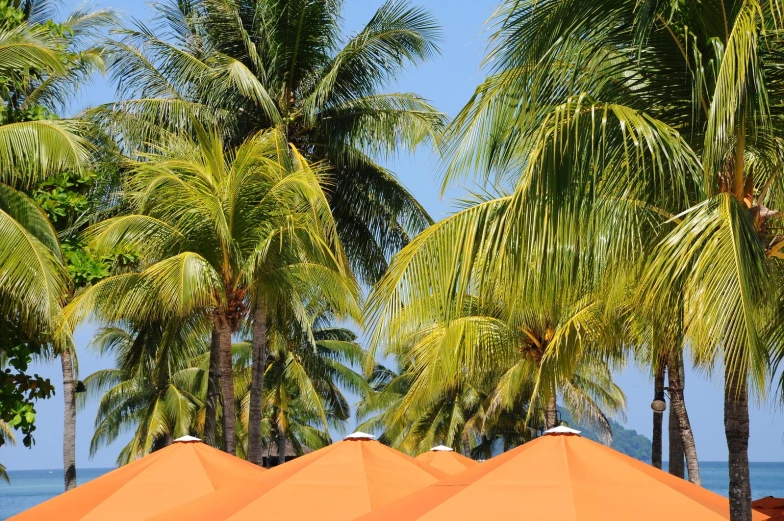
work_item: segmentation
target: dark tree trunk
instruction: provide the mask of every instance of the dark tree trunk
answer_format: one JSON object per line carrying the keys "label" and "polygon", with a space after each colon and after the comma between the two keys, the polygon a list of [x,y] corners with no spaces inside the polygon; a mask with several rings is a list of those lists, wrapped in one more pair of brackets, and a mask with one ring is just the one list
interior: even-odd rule
{"label": "dark tree trunk", "polygon": [[[669,456],[669,473],[680,478],[685,478],[685,465],[683,447],[677,420],[672,405],[669,409],[668,426]],[[672,386],[672,378],[670,370],[670,366],[668,363],[668,383]]]}
{"label": "dark tree trunk", "polygon": [[669,473],[680,478],[685,479],[685,462],[682,442],[677,425],[677,420],[674,412],[670,406],[668,422],[668,436],[669,446],[668,467]]}
{"label": "dark tree trunk", "polygon": [[278,465],[285,463],[286,459],[286,438],[284,433],[280,433],[277,440],[278,452]]}
{"label": "dark tree trunk", "polygon": [[63,379],[64,415],[63,456],[64,481],[65,491],[70,490],[77,486],[76,474],[75,451],[76,408],[75,399],[75,393],[73,363],[70,351],[64,348],[60,355]]}
{"label": "dark tree trunk", "polygon": [[678,353],[673,356],[669,365],[669,390],[672,414],[669,418],[674,419],[679,433],[688,472],[688,480],[701,486],[701,479],[695,440],[686,408],[684,395],[685,383],[685,374],[682,354]]}
{"label": "dark tree trunk", "polygon": [[263,465],[263,449],[261,427],[263,396],[264,375],[266,364],[267,330],[267,311],[261,303],[257,303],[254,310],[253,323],[253,344],[252,375],[249,402],[248,449],[248,460],[258,465]]}
{"label": "dark tree trunk", "polygon": [[234,389],[232,359],[232,329],[226,320],[222,318],[219,322],[220,346],[220,384],[222,404],[224,451],[232,455],[236,455],[236,415],[234,397]]}
{"label": "dark tree trunk", "polygon": [[220,393],[220,335],[216,328],[212,333],[210,351],[207,393],[205,405],[205,417],[204,440],[207,445],[216,446],[217,406]]}
{"label": "dark tree trunk", "polygon": [[[663,439],[663,413],[653,411],[652,452],[652,464],[655,468],[662,469]],[[656,364],[654,379],[655,398],[663,396],[665,372],[665,365],[660,359]]]}
{"label": "dark tree trunk", "polygon": [[548,430],[553,428],[557,426],[557,395],[555,389],[552,389],[551,395],[548,399],[546,406],[545,413],[545,426]]}
{"label": "dark tree trunk", "polygon": [[726,369],[725,376],[724,415],[725,432],[728,448],[730,521],[751,521],[752,517],[751,500],[751,491],[748,455],[748,441],[750,437],[747,382],[744,375],[734,374],[730,369]]}

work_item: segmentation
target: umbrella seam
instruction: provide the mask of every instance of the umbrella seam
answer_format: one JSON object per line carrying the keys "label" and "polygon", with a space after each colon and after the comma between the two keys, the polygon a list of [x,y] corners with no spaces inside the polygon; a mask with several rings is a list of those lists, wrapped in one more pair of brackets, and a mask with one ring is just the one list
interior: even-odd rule
{"label": "umbrella seam", "polygon": [[570,470],[569,459],[567,452],[570,448],[566,445],[564,437],[558,441],[563,445],[563,452],[564,462],[566,467],[567,481],[566,479],[567,484],[573,512],[572,519],[576,521],[577,519],[577,510],[575,502],[576,501],[572,484],[572,478]]}
{"label": "umbrella seam", "polygon": [[363,477],[364,477],[363,482],[366,490],[366,494],[368,499],[368,504],[369,512],[374,512],[374,504],[372,495],[370,489],[370,485],[367,473],[366,463],[365,461],[364,454],[367,442],[363,441],[356,441],[360,444],[361,460],[361,466]]}

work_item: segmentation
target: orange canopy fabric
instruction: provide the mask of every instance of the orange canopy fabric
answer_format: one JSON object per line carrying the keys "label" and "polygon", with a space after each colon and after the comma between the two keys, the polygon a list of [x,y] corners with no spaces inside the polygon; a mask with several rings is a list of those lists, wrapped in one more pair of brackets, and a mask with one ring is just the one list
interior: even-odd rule
{"label": "orange canopy fabric", "polygon": [[752,508],[755,510],[771,517],[784,516],[784,498],[776,498],[772,496],[768,496],[752,502]]}
{"label": "orange canopy fabric", "polygon": [[324,521],[349,521],[436,482],[446,475],[366,436],[346,439],[271,469],[253,482],[229,489],[221,490],[158,516],[154,521],[245,521],[249,520]]}
{"label": "orange canopy fabric", "polygon": [[[611,521],[625,519],[637,521],[726,521],[729,517],[729,507],[727,499],[604,446],[576,435],[559,433],[546,435],[426,488],[373,513],[361,517],[356,521],[450,521],[487,519],[495,521]],[[754,521],[762,521],[766,516],[755,512]],[[571,430],[561,427],[560,432]]]}
{"label": "orange canopy fabric", "polygon": [[476,461],[460,454],[447,447],[439,446],[417,456],[415,459],[431,466],[449,475],[453,475],[478,464]]}
{"label": "orange canopy fabric", "polygon": [[8,521],[139,521],[225,487],[229,487],[261,475],[268,471],[190,438],[186,441],[180,441],[77,487],[13,517]]}

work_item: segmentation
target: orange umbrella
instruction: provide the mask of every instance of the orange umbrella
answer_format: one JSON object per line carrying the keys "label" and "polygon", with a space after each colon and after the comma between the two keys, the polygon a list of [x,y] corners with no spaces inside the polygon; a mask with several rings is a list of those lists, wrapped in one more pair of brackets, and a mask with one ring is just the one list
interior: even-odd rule
{"label": "orange umbrella", "polygon": [[776,498],[772,496],[768,496],[752,502],[752,508],[757,511],[772,517],[780,516],[784,516],[784,498]]}
{"label": "orange umbrella", "polygon": [[9,519],[9,521],[139,521],[225,487],[229,487],[267,472],[264,469],[204,444],[195,438],[187,436],[176,440],[173,444],[66,492]]}
{"label": "orange umbrella", "polygon": [[250,483],[216,492],[156,517],[154,521],[232,521],[285,519],[289,521],[349,521],[436,482],[447,475],[374,440],[371,435],[356,433],[336,443],[274,468]]}
{"label": "orange umbrella", "polygon": [[[729,517],[728,499],[580,436],[579,432],[559,426],[540,438],[419,491],[376,512],[361,517],[356,521],[444,521],[489,519],[496,521],[556,520],[563,521],[611,521],[625,519],[640,521],[726,521]],[[766,516],[755,512],[754,521],[762,521]]]}
{"label": "orange umbrella", "polygon": [[474,460],[457,453],[451,448],[443,445],[439,445],[422,454],[418,455],[415,459],[425,463],[444,472],[449,475],[454,475],[479,463]]}

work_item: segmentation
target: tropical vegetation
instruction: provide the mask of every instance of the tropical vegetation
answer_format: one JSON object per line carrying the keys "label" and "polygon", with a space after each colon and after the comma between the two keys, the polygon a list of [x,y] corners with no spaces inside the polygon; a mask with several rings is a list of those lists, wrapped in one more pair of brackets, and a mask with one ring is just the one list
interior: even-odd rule
{"label": "tropical vegetation", "polygon": [[[298,453],[324,446],[352,421],[411,455],[441,443],[480,459],[527,442],[563,422],[579,424],[597,438],[662,467],[662,437],[670,437],[670,472],[698,484],[702,479],[684,393],[687,366],[722,378],[732,521],[750,521],[749,402],[784,389],[773,377],[784,355],[782,199],[784,8],[780,1],[500,0],[488,27],[484,79],[452,120],[417,93],[390,91],[402,71],[438,57],[442,34],[434,14],[403,0],[386,0],[356,34],[343,34],[343,2],[318,0],[183,0],[155,3],[152,23],[120,21],[110,10],[80,10],[58,22],[52,1],[0,0],[0,447],[20,431],[25,446],[34,445],[35,401],[61,392],[65,403],[64,488],[76,486],[75,413],[89,398],[99,402],[91,448],[93,454],[130,432],[117,464],[127,463],[189,434],[260,465],[273,449],[282,463],[288,446]],[[472,183],[453,214],[436,223],[384,162],[424,146],[439,156],[443,190]],[[651,373],[654,400],[651,446],[621,428],[626,398],[613,376],[632,363]],[[67,118],[73,91],[104,71],[117,88],[116,99]],[[114,360],[114,366],[79,379],[73,331],[88,322],[98,325],[90,348]],[[59,359],[64,380],[61,390],[29,369],[33,360]],[[663,411],[669,407],[669,430],[663,433]]]}

